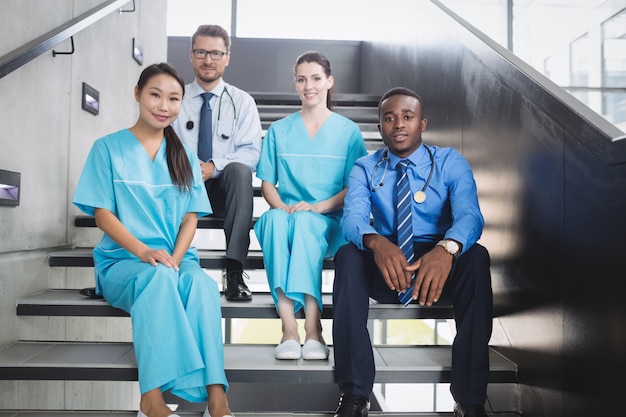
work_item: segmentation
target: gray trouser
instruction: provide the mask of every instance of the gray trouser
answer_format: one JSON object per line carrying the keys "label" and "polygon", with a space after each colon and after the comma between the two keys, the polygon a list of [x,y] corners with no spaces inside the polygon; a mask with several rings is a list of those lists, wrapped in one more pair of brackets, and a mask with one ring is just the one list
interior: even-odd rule
{"label": "gray trouser", "polygon": [[250,232],[253,209],[253,198],[252,173],[250,169],[242,164],[234,162],[227,165],[222,172],[219,178],[206,181],[205,184],[213,210],[213,215],[225,218],[224,230],[226,239],[226,257],[244,264],[246,260],[250,243]]}

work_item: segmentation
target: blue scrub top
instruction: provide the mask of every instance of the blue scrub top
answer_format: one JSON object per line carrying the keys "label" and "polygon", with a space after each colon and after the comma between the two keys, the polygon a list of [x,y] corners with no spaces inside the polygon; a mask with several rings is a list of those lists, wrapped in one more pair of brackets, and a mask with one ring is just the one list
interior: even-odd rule
{"label": "blue scrub top", "polygon": [[[127,128],[99,139],[92,146],[76,189],[73,202],[80,210],[89,215],[94,215],[95,208],[103,208],[112,212],[133,235],[151,248],[173,251],[182,220],[187,212],[197,212],[199,217],[211,214],[212,210],[205,189],[196,155],[187,146],[185,149],[193,170],[194,180],[191,192],[181,190],[172,182],[168,168],[166,154],[166,140],[163,141],[153,161],[138,140]],[[135,256],[116,243],[105,233],[101,241],[94,249],[94,257],[97,291],[99,291],[98,276],[110,265],[118,260],[136,258]],[[186,256],[198,257],[196,248],[190,248]]]}
{"label": "blue scrub top", "polygon": [[299,111],[271,124],[263,141],[261,155],[257,169],[257,178],[278,186],[279,196],[285,204],[291,205],[301,201],[313,203],[325,200],[335,195],[347,186],[350,173],[355,161],[367,153],[360,129],[356,123],[336,113],[332,113],[312,139],[309,135]]}

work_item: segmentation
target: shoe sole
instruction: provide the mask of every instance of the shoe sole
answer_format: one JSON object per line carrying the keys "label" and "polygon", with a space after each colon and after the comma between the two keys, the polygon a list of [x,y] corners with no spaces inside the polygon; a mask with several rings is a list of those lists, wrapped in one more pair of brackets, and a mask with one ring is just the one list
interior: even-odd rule
{"label": "shoe sole", "polygon": [[275,358],[278,360],[296,360],[301,358],[301,355],[292,355],[294,354],[288,355],[285,354],[281,355],[275,355]]}
{"label": "shoe sole", "polygon": [[328,360],[328,355],[302,355],[302,358],[305,360]]}
{"label": "shoe sole", "polygon": [[252,299],[252,294],[248,295],[243,295],[237,292],[234,294],[229,294],[229,293],[228,289],[225,289],[223,293],[227,301],[251,301]]}

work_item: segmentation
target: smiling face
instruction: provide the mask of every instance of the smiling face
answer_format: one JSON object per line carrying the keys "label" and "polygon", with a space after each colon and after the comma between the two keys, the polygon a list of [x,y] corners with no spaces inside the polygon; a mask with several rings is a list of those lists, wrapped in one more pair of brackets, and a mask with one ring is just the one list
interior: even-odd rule
{"label": "smiling face", "polygon": [[226,67],[229,63],[230,53],[226,53],[221,59],[213,59],[209,53],[205,58],[195,58],[193,50],[199,49],[206,51],[213,51],[228,52],[227,48],[222,37],[206,36],[200,35],[196,37],[190,53],[190,58],[195,76],[199,84],[207,91],[211,90],[219,81],[223,75]]}
{"label": "smiling face", "polygon": [[405,95],[398,94],[389,97],[381,103],[380,114],[380,121],[378,128],[382,136],[383,141],[391,153],[401,158],[407,158],[419,147],[422,142],[421,133],[426,129],[427,121],[423,117],[421,104],[417,98]]}
{"label": "smiling face", "polygon": [[183,94],[183,90],[178,80],[170,75],[161,73],[153,76],[147,80],[142,89],[135,87],[135,97],[139,105],[140,121],[155,129],[163,129],[172,123],[179,114],[181,106]]}
{"label": "smiling face", "polygon": [[304,62],[296,66],[295,73],[295,86],[302,102],[303,107],[313,107],[319,105],[326,107],[327,96],[334,83],[333,77],[325,74],[324,69],[320,64],[313,62]]}

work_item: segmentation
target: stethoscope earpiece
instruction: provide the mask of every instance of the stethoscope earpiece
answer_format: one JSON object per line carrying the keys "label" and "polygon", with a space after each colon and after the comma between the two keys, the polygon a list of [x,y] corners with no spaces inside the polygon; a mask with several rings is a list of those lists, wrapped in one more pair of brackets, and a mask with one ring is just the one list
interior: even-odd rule
{"label": "stethoscope earpiece", "polygon": [[191,120],[189,120],[186,124],[186,128],[189,130],[193,129],[194,126],[194,122]]}

